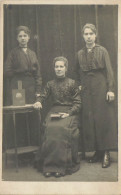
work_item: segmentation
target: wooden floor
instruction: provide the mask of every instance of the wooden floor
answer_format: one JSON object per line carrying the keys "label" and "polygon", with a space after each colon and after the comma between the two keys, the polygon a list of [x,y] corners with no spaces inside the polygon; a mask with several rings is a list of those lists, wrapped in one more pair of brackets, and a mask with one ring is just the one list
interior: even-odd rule
{"label": "wooden floor", "polygon": [[[10,157],[8,161],[8,165],[6,169],[5,167],[5,163],[4,154],[3,157],[3,162],[2,179],[6,181],[50,181],[55,181],[59,182],[63,181],[67,181],[94,182],[92,181],[97,182],[101,181],[108,182],[116,182],[118,179],[118,153],[116,152],[111,152],[111,166],[108,168],[104,169],[101,167],[101,163],[98,163],[90,164],[85,160],[81,160],[80,166],[80,170],[77,172],[71,175],[67,175],[63,177],[57,178],[54,177],[46,178],[39,172],[33,167],[32,158],[33,158],[31,155],[30,159],[32,159],[29,161],[22,156],[20,160],[19,161],[19,171],[18,174],[15,170],[15,165],[13,157]],[[86,157],[88,157],[94,153],[86,153]]]}

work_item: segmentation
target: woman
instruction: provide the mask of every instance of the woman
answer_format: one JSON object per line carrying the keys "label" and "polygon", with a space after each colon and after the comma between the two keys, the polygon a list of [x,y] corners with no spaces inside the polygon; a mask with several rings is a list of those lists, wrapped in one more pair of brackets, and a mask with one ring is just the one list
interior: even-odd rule
{"label": "woman", "polygon": [[[16,30],[17,36],[18,46],[10,51],[10,52],[6,60],[4,67],[4,76],[5,80],[8,80],[7,85],[6,87],[5,85],[5,93],[6,97],[5,105],[11,105],[13,104],[12,99],[12,89],[17,89],[18,87],[18,81],[22,81],[22,88],[25,89],[25,100],[26,104],[33,104],[38,96],[40,95],[41,85],[42,85],[42,81],[40,73],[40,68],[35,52],[29,49],[28,47],[28,43],[30,39],[30,31],[28,27],[24,26],[19,26]],[[36,120],[35,124],[37,123],[36,119],[37,117],[35,113],[29,115],[30,119],[31,118],[30,122],[32,121],[33,124]],[[21,122],[23,124],[25,123],[23,121],[25,117],[25,115],[23,119],[21,119],[23,116],[19,117],[21,116],[19,114],[17,125],[18,123],[20,127]],[[30,123],[30,125],[34,131],[32,130],[35,135],[37,131],[35,130],[34,126],[35,125]],[[19,141],[23,143],[25,141],[24,139],[19,137],[22,135],[18,135],[19,138],[18,143]],[[21,134],[24,134],[24,127],[21,127]],[[10,148],[12,145],[12,143],[10,143]],[[8,134],[11,136],[9,132],[8,130]]]}
{"label": "woman", "polygon": [[35,102],[36,96],[39,96],[40,94],[41,86],[42,82],[40,74],[40,68],[35,52],[31,50],[28,48],[28,44],[30,37],[30,31],[28,27],[24,26],[19,26],[16,31],[17,33],[17,40],[19,45],[10,52],[5,63],[4,70],[4,74],[5,78],[9,79],[9,94],[6,95],[9,97],[9,98],[7,102],[7,105],[11,105],[12,103],[12,89],[17,89],[18,87],[18,81],[21,80],[22,82],[22,86],[25,90],[26,100],[26,104],[31,104]]}
{"label": "woman", "polygon": [[35,103],[35,108],[40,108],[42,103],[50,96],[52,97],[53,101],[53,105],[48,114],[43,125],[44,130],[44,134],[42,146],[38,152],[36,161],[38,161],[38,169],[41,170],[46,177],[49,177],[53,175],[56,177],[64,176],[66,174],[70,174],[78,170],[80,165],[79,161],[78,150],[79,125],[79,120],[78,115],[80,111],[81,106],[81,102],[79,93],[74,80],[66,77],[66,73],[68,66],[68,62],[66,58],[62,57],[58,57],[54,59],[54,68],[56,76],[54,80],[48,82],[43,92],[38,100],[41,104]]}
{"label": "woman", "polygon": [[83,36],[86,46],[78,52],[78,56],[77,71],[79,75],[81,85],[80,87],[82,95],[82,109],[83,125],[84,147],[85,151],[96,151],[93,157],[89,159],[90,164],[91,163],[99,161],[102,161],[102,168],[106,168],[110,166],[110,157],[109,150],[117,149],[117,135],[116,130],[115,115],[113,107],[114,106],[113,102],[115,97],[114,90],[114,82],[113,73],[109,57],[107,50],[103,47],[95,43],[97,34],[95,26],[92,24],[86,24],[83,28],[82,32]]}

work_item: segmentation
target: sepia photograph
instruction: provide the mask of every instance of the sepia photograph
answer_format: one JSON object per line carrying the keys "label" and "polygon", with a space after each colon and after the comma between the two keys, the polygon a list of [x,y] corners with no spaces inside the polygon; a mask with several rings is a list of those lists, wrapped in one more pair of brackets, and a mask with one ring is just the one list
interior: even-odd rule
{"label": "sepia photograph", "polygon": [[[3,28],[2,39],[3,43],[1,55],[2,56],[1,83],[1,178],[2,194],[90,194],[120,194],[121,190],[119,186],[120,179],[119,138],[119,109],[120,105],[119,96],[119,53],[119,10],[120,6],[119,1],[111,3],[104,1],[98,4],[94,1],[85,3],[76,2],[64,3],[57,1],[45,3],[40,1],[36,2],[18,1],[2,1],[1,6],[2,14],[1,25]],[[68,187],[72,185],[69,189],[64,191],[64,186]],[[10,186],[11,190],[7,190],[5,186]],[[86,185],[90,189],[87,193]]]}

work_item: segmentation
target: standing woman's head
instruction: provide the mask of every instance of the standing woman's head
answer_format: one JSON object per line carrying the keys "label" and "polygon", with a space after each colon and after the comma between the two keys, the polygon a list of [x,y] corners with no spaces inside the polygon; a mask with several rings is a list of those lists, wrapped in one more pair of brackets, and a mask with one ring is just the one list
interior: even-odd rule
{"label": "standing woman's head", "polygon": [[29,43],[30,35],[30,29],[26,26],[18,26],[16,30],[17,36],[17,40],[19,44],[20,47],[27,47],[28,41]]}
{"label": "standing woman's head", "polygon": [[91,24],[87,24],[83,27],[82,31],[83,37],[85,42],[87,46],[92,46],[96,43],[95,42],[97,35],[97,31],[95,25]]}
{"label": "standing woman's head", "polygon": [[54,58],[53,62],[54,66],[55,73],[58,78],[64,78],[66,74],[68,67],[68,61],[65,57],[61,56],[59,57]]}

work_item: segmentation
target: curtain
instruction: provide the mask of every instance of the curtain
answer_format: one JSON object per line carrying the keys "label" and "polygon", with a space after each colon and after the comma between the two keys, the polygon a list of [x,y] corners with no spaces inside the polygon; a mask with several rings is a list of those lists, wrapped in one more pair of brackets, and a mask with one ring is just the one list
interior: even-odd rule
{"label": "curtain", "polygon": [[4,8],[4,59],[5,59],[9,51],[17,45],[16,34],[15,30],[17,26],[22,25],[28,26],[31,30],[31,39],[29,45],[37,54],[40,64],[44,83],[53,78],[54,74],[52,64],[53,58],[60,55],[63,55],[68,58],[69,62],[69,76],[74,77],[73,68],[75,64],[75,56],[76,52],[84,46],[83,40],[81,34],[81,30],[83,26],[87,23],[91,23],[95,24],[97,28],[98,34],[97,42],[106,47],[109,52],[111,59],[113,68],[116,73],[117,69],[117,29],[118,5],[5,5]]}
{"label": "curtain", "polygon": [[[72,78],[76,79],[76,76],[74,72],[75,58],[77,51],[84,47],[84,42],[82,36],[81,31],[83,27],[86,23],[92,23],[96,25],[98,34],[97,41],[100,44],[105,47],[108,51],[111,59],[112,65],[114,72],[116,80],[117,78],[117,50],[118,42],[117,44],[118,20],[118,5],[15,5],[5,4],[4,7],[4,61],[8,54],[11,49],[17,46],[16,34],[16,30],[17,26],[22,25],[28,26],[31,30],[31,38],[29,43],[29,47],[36,52],[39,62],[43,80],[43,85],[45,85],[47,81],[53,79],[54,76],[53,63],[52,64],[54,58],[61,55],[67,57],[69,64],[68,76]],[[4,100],[7,98],[5,93],[6,85],[8,85],[7,81],[4,81]],[[49,103],[45,106],[45,115],[48,110]]]}

